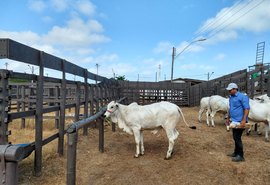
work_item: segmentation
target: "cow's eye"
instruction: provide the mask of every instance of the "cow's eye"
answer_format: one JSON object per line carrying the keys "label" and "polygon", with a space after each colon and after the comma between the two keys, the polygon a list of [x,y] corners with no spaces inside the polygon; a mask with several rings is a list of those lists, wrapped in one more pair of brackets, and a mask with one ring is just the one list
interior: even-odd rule
{"label": "cow's eye", "polygon": [[115,107],[112,106],[109,108],[113,109]]}

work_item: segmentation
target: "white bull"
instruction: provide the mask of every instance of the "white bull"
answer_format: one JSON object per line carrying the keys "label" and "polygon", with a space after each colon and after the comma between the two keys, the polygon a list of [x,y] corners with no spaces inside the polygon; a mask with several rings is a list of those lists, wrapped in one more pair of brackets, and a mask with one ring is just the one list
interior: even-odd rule
{"label": "white bull", "polygon": [[270,129],[270,102],[261,103],[255,100],[250,99],[249,101],[250,103],[250,111],[248,116],[249,118],[250,119],[256,122],[264,122],[265,124],[265,140],[268,141],[269,141],[268,133]]}
{"label": "white bull", "polygon": [[[215,127],[214,121],[214,117],[217,112],[221,112],[225,114],[228,112],[229,106],[229,99],[218,95],[214,95],[209,98],[209,103],[208,112],[205,114],[210,115],[212,126]],[[207,125],[210,126],[209,123],[208,116],[207,117]]]}
{"label": "white bull", "polygon": [[165,159],[170,159],[173,151],[174,142],[177,138],[179,134],[175,127],[180,120],[181,115],[186,125],[193,129],[197,128],[194,126],[189,126],[186,122],[182,112],[180,108],[176,105],[168,102],[164,102],[154,103],[149,105],[141,106],[136,103],[133,103],[127,106],[113,101],[108,104],[106,113],[105,114],[106,117],[111,117],[111,120],[119,125],[119,128],[121,128],[125,131],[130,134],[134,134],[135,141],[136,145],[136,152],[134,157],[138,158],[140,154],[143,156],[144,152],[143,133],[141,132],[145,129],[157,129],[161,127],[164,128],[169,141],[169,145]]}
{"label": "white bull", "polygon": [[203,112],[206,112],[206,117],[208,121],[209,117],[208,119],[209,114],[208,116],[208,110],[207,112],[209,105],[209,101],[210,97],[203,97],[202,99],[201,97],[200,104],[200,108],[198,118],[199,122],[201,122],[201,120]]}
{"label": "white bull", "polygon": [[262,103],[270,102],[270,99],[268,95],[266,94],[262,94],[264,95],[259,95],[254,97],[253,99],[256,100],[260,101]]}

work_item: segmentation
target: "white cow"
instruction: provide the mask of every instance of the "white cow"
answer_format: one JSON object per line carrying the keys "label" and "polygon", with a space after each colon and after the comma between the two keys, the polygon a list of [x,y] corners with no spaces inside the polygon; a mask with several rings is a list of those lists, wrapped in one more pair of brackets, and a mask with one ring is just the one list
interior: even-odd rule
{"label": "white cow", "polygon": [[266,102],[270,102],[270,99],[268,95],[266,94],[262,94],[264,95],[259,95],[254,97],[253,99],[256,100],[260,101],[261,103]]}
{"label": "white cow", "polygon": [[264,122],[265,124],[265,140],[268,141],[269,141],[268,133],[270,129],[270,102],[268,102],[262,103],[255,100],[250,99],[249,101],[250,103],[250,111],[248,116],[249,118],[250,119],[256,122]]}
{"label": "white cow", "polygon": [[[209,98],[209,103],[208,112],[205,114],[209,114],[211,118],[211,122],[213,127],[215,127],[214,121],[214,117],[217,112],[222,112],[226,114],[228,112],[229,106],[229,99],[218,95],[214,95]],[[209,120],[207,118],[207,125],[210,126],[209,124]]]}
{"label": "white cow", "polygon": [[176,105],[165,101],[148,105],[142,106],[138,105],[137,103],[133,103],[127,106],[113,101],[108,104],[106,113],[105,114],[106,117],[111,117],[111,120],[119,125],[119,128],[121,128],[125,131],[130,134],[134,134],[135,141],[136,145],[136,149],[135,158],[139,157],[140,153],[142,156],[144,153],[143,135],[142,131],[146,129],[151,129],[149,130],[156,129],[162,127],[166,132],[169,141],[169,145],[167,153],[165,159],[170,159],[172,154],[175,138],[176,140],[179,134],[175,127],[180,120],[181,115],[186,125],[193,129],[197,128],[194,126],[189,126],[186,122],[182,112],[180,108]]}
{"label": "white cow", "polygon": [[203,97],[202,99],[201,97],[200,104],[200,108],[198,118],[199,122],[201,122],[202,115],[205,110],[206,112],[206,117],[208,121],[209,118],[208,117],[209,115],[207,110],[208,110],[209,105],[209,101],[210,97]]}

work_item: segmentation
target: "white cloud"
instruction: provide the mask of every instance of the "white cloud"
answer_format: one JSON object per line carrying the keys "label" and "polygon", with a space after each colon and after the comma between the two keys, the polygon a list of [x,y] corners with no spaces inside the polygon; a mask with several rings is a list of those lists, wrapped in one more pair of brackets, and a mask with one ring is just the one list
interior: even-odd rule
{"label": "white cloud", "polygon": [[110,41],[110,39],[104,35],[103,35],[99,33],[103,31],[102,25],[97,22],[98,21],[92,20],[86,22],[79,18],[76,18],[69,20],[66,26],[65,27],[55,26],[51,29],[45,37],[44,35],[44,41],[52,44],[61,45],[68,47],[84,47],[88,46],[92,44],[103,43]]}
{"label": "white cloud", "polygon": [[68,7],[68,1],[66,0],[51,0],[51,4],[55,11],[60,12],[61,12],[67,9]]}
{"label": "white cloud", "polygon": [[28,3],[30,9],[37,12],[42,12],[47,6],[44,1],[40,0],[29,0]]}
{"label": "white cloud", "polygon": [[[232,6],[224,8],[219,12],[217,13],[215,17],[209,18],[200,28],[197,32],[198,35],[206,35],[211,38],[212,42],[224,41],[228,40],[237,39],[239,30],[257,33],[268,31],[270,30],[270,10],[269,12],[270,6],[270,0],[262,1],[257,1],[245,0],[243,1],[239,1]],[[213,33],[216,36],[212,37]]]}
{"label": "white cloud", "polygon": [[33,45],[34,43],[38,43],[40,40],[40,36],[37,34],[31,31],[14,32],[10,32],[2,30],[0,30],[0,38],[9,38],[15,40],[19,42],[21,42],[27,45]]}
{"label": "white cloud", "polygon": [[96,9],[95,5],[90,2],[91,1],[85,0],[79,0],[77,3],[77,9],[79,12],[89,16],[94,14],[95,13],[95,9]]}

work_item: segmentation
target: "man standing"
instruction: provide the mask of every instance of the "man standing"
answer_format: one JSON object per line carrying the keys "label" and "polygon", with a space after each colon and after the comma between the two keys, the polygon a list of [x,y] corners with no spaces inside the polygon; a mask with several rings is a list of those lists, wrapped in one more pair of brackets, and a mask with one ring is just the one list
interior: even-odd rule
{"label": "man standing", "polygon": [[240,122],[239,126],[236,127],[232,129],[234,142],[235,142],[235,148],[233,153],[228,155],[232,157],[232,161],[236,162],[245,161],[244,157],[243,146],[241,137],[243,132],[245,129],[246,124],[248,121],[248,116],[250,107],[249,102],[249,97],[239,92],[237,84],[233,83],[230,83],[226,89],[229,93],[230,94],[229,103],[229,107],[228,116],[226,121],[226,125],[230,125],[230,121],[235,122]]}

